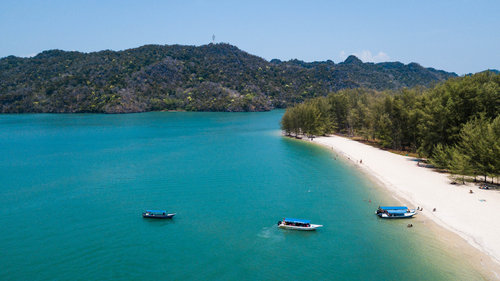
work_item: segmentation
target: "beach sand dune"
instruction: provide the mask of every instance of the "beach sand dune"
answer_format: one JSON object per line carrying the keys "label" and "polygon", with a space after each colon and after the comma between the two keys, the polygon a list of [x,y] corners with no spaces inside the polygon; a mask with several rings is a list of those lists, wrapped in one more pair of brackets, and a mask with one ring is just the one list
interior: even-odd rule
{"label": "beach sand dune", "polygon": [[423,209],[421,213],[443,227],[456,233],[472,245],[491,257],[500,266],[500,191],[490,190],[483,190],[472,184],[464,185],[452,185],[447,174],[437,172],[432,169],[419,166],[415,158],[402,156],[367,145],[350,139],[336,136],[316,137],[313,142],[329,147],[354,163],[361,169],[378,180],[391,192],[396,196],[414,205]]}

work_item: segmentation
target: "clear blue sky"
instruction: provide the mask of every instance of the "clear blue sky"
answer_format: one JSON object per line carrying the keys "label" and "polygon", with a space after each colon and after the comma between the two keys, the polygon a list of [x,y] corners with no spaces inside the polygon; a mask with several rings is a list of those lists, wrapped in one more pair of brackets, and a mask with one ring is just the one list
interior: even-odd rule
{"label": "clear blue sky", "polygon": [[235,45],[241,49],[269,60],[275,58],[286,60],[293,58],[309,61],[330,59],[338,63],[350,54],[356,54],[364,61],[386,61],[417,62],[424,66],[453,71],[461,74],[480,71],[490,68],[500,69],[500,1],[462,0],[447,1],[443,0],[404,0],[288,1],[257,0],[247,1],[157,0],[83,1],[77,0],[51,1],[1,0],[0,5],[0,58],[10,55],[30,56],[47,49],[77,50],[87,52],[106,49],[119,50],[136,47],[146,44],[178,44],[201,45],[210,42],[214,33],[218,42],[225,42]]}

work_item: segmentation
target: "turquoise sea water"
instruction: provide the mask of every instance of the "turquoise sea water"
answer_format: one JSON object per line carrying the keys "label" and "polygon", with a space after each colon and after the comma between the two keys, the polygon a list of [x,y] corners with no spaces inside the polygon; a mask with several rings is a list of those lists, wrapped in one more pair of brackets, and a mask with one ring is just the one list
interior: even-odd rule
{"label": "turquoise sea water", "polygon": [[[120,115],[0,115],[0,280],[387,280],[481,280],[481,275],[459,262],[460,258],[441,250],[440,244],[417,228],[406,229],[406,221],[386,221],[375,218],[374,211],[379,204],[395,203],[394,199],[376,189],[353,168],[338,160],[333,153],[319,146],[282,137],[278,129],[282,110],[263,113],[170,113],[166,112]],[[275,226],[284,216],[310,219],[326,227],[316,232],[283,231]],[[164,209],[178,213],[174,220],[144,220],[140,212],[149,208]]]}

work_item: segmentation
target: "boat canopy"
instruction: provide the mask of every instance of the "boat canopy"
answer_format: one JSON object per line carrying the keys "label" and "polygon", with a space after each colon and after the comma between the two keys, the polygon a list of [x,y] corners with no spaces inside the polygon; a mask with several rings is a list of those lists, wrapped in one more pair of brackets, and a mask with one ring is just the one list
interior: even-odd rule
{"label": "boat canopy", "polygon": [[299,219],[291,218],[285,218],[285,222],[295,223],[310,224],[310,220]]}
{"label": "boat canopy", "polygon": [[405,210],[409,209],[405,206],[382,206],[378,208],[381,208],[379,209],[390,210]]}
{"label": "boat canopy", "polygon": [[405,214],[406,212],[406,210],[402,210],[398,209],[399,210],[387,210],[387,213],[392,214]]}
{"label": "boat canopy", "polygon": [[151,213],[167,213],[166,210],[146,210],[146,212]]}

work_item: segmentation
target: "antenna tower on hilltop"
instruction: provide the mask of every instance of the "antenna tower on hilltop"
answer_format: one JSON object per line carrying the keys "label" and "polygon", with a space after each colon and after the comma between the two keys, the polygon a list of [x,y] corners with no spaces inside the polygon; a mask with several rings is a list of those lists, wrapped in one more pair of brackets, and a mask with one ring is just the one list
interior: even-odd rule
{"label": "antenna tower on hilltop", "polygon": [[213,34],[212,37],[212,43],[215,44],[215,34]]}

